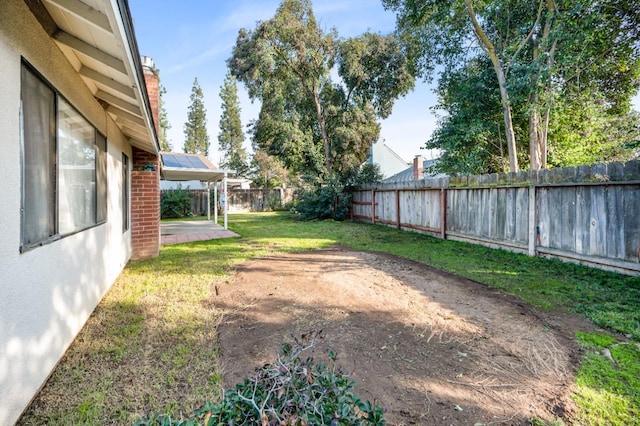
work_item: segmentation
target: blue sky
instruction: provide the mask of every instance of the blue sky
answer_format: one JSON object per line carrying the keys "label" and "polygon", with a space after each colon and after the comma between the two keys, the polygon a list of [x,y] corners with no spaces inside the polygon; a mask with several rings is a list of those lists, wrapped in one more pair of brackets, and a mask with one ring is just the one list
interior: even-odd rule
{"label": "blue sky", "polygon": [[[171,127],[169,137],[174,151],[181,151],[184,140],[183,126],[186,120],[189,98],[193,82],[196,76],[203,90],[208,122],[208,130],[211,143],[210,158],[219,165],[220,155],[217,149],[218,125],[221,113],[219,91],[226,73],[226,59],[230,56],[239,28],[254,29],[257,21],[270,19],[274,14],[281,0],[181,0],[129,0],[139,47],[141,55],[151,56],[160,72],[161,83],[168,90],[164,98]],[[437,118],[430,108],[435,105],[436,99],[431,86],[418,81],[415,90],[396,102],[392,115],[381,123],[381,139],[407,162],[420,153],[429,159],[434,154],[421,148],[427,140],[436,126]],[[316,17],[324,28],[335,27],[342,37],[356,36],[368,30],[385,34],[393,31],[395,24],[395,14],[384,10],[380,0],[315,0],[313,4]],[[243,87],[239,84],[243,127],[258,116],[259,105],[250,102]],[[640,94],[634,98],[635,109],[640,109]],[[247,137],[245,144],[248,149],[251,143]]]}
{"label": "blue sky", "polygon": [[[183,126],[186,120],[191,90],[195,77],[203,89],[211,146],[209,157],[217,164],[221,160],[217,148],[218,125],[221,113],[219,91],[227,71],[226,60],[230,55],[240,28],[254,29],[258,20],[267,20],[274,15],[281,0],[241,0],[237,1],[207,0],[129,0],[140,53],[153,58],[160,73],[161,83],[167,90],[164,99],[171,127],[169,137],[174,151],[181,151],[184,140]],[[381,138],[408,163],[418,153],[429,157],[430,153],[421,149],[433,130],[437,119],[429,108],[435,104],[436,99],[430,86],[419,82],[413,92],[397,101],[391,116],[381,123]],[[313,4],[316,17],[324,28],[335,27],[342,37],[356,36],[368,30],[385,34],[393,31],[395,23],[395,14],[384,10],[380,0],[315,0]],[[239,84],[243,127],[258,115],[260,104],[251,104],[243,87]],[[248,136],[245,144],[249,149],[250,143]]]}

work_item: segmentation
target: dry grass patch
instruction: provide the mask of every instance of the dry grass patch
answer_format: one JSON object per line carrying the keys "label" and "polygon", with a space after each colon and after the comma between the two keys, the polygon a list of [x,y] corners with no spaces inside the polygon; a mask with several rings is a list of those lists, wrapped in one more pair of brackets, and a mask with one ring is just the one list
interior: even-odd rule
{"label": "dry grass patch", "polygon": [[[159,410],[176,415],[183,413],[187,415],[204,401],[217,398],[220,393],[221,375],[217,360],[216,315],[208,302],[212,286],[225,280],[225,276],[202,273],[190,274],[187,268],[180,269],[158,267],[158,262],[138,262],[128,267],[95,311],[50,379],[21,421],[26,424],[130,424],[145,414]],[[172,253],[165,253],[163,261],[168,261]]]}

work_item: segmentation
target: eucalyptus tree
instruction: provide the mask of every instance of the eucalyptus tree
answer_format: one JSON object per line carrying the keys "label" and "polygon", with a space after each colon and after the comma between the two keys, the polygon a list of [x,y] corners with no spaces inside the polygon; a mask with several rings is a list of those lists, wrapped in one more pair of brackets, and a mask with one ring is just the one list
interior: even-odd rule
{"label": "eucalyptus tree", "polygon": [[204,104],[204,97],[203,92],[196,77],[193,84],[187,116],[187,121],[184,126],[185,141],[183,147],[184,153],[194,153],[208,155],[210,142],[206,126],[207,126],[206,110]]}
{"label": "eucalyptus tree", "polygon": [[[247,87],[250,97],[261,101],[261,109],[258,119],[252,125],[252,136],[257,145],[269,154],[281,158],[286,167],[295,172],[323,180],[336,173],[342,173],[365,160],[370,145],[377,139],[379,132],[378,118],[388,116],[396,98],[405,94],[413,87],[413,79],[401,47],[394,37],[370,33],[343,41],[335,29],[325,31],[317,24],[310,0],[283,0],[272,19],[258,23],[253,30],[241,29],[228,64],[232,74]],[[332,70],[336,70],[340,78],[335,82],[332,77]]]}
{"label": "eucalyptus tree", "polygon": [[236,80],[233,76],[227,74],[220,90],[220,97],[222,101],[222,110],[219,125],[220,131],[218,135],[219,148],[223,155],[221,165],[225,168],[231,169],[236,171],[238,176],[245,176],[249,169],[246,151],[243,146],[245,137],[242,128],[241,117],[240,115],[241,111]]}
{"label": "eucalyptus tree", "polygon": [[606,0],[597,2],[582,0],[455,0],[448,2],[433,0],[383,0],[384,5],[397,13],[397,32],[407,45],[415,74],[431,79],[436,65],[443,65],[443,76],[458,72],[477,56],[484,56],[490,60],[495,77],[495,86],[499,91],[510,170],[515,172],[519,167],[519,155],[526,146],[515,127],[514,110],[526,116],[529,152],[522,157],[532,169],[545,168],[550,118],[555,103],[565,101],[565,95],[571,95],[571,102],[586,92],[594,95],[609,107],[625,107],[638,86],[640,13],[634,0]]}

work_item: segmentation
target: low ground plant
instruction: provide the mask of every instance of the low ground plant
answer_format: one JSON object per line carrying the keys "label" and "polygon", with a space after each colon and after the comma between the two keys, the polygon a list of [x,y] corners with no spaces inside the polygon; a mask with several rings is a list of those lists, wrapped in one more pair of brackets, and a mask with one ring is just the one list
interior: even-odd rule
{"label": "low ground plant", "polygon": [[352,391],[356,384],[337,365],[337,354],[328,350],[328,363],[317,363],[312,356],[302,356],[313,350],[317,339],[322,338],[321,333],[314,332],[299,338],[292,336],[293,341],[282,345],[280,353],[276,361],[258,368],[252,376],[247,378],[232,389],[223,393],[220,402],[208,402],[198,409],[187,419],[173,420],[170,415],[160,413],[151,415],[136,422],[134,426],[166,426],[251,424],[267,426],[276,425],[353,425],[372,426],[385,424],[382,408],[362,399]]}

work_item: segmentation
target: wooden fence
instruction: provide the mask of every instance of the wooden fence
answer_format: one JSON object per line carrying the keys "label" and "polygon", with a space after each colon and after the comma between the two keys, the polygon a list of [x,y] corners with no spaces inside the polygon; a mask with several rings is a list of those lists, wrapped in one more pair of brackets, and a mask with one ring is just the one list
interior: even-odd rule
{"label": "wooden fence", "polygon": [[[237,212],[267,211],[278,210],[282,208],[288,203],[292,201],[295,189],[286,189],[274,188],[272,189],[233,189],[229,191],[229,201],[228,211],[232,213]],[[192,189],[181,189],[187,191],[191,199],[191,212],[196,216],[207,215],[207,189],[196,190]],[[212,188],[210,198],[213,213],[214,194]],[[161,190],[162,193],[173,190]]]}
{"label": "wooden fence", "polygon": [[353,194],[352,218],[419,232],[427,233],[443,238],[464,241],[535,255],[553,257],[633,275],[640,275],[640,160],[624,163],[615,163],[559,169],[424,180],[398,183],[379,184],[361,187]]}

